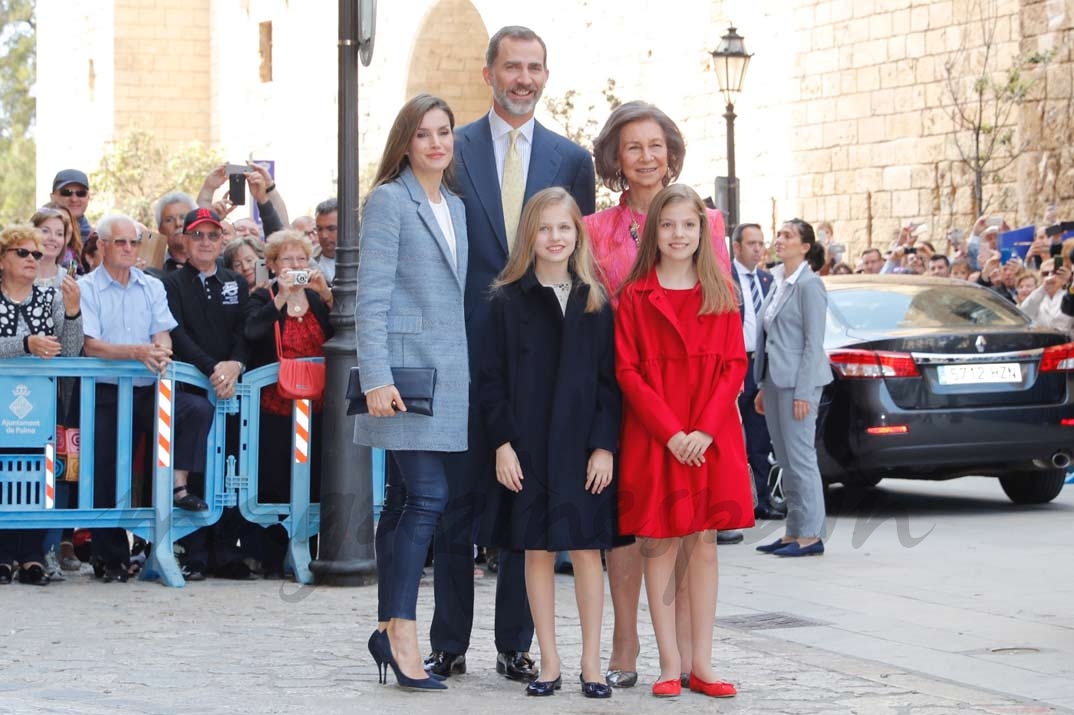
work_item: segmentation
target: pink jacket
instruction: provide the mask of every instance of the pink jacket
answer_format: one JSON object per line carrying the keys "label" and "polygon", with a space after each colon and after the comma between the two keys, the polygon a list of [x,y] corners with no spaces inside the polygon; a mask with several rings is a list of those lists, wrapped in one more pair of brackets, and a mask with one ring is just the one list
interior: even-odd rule
{"label": "pink jacket", "polygon": [[[637,246],[630,232],[630,226],[636,215],[639,222],[637,231],[639,238],[644,228],[645,215],[633,214],[627,203],[628,191],[623,191],[618,205],[584,217],[595,260],[598,266],[601,280],[612,299],[613,305],[617,305],[619,289],[630,272],[637,253]],[[729,276],[731,267],[726,238],[724,219],[720,211],[708,209],[707,213],[715,256]]]}

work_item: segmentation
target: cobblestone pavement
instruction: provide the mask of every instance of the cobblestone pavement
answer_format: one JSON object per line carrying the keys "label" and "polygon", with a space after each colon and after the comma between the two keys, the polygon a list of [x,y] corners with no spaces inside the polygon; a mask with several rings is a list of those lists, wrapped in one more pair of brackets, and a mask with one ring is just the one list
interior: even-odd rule
{"label": "cobblestone pavement", "polygon": [[[657,668],[655,647],[644,606],[641,616],[642,653],[639,687],[617,691],[609,701],[585,700],[574,681],[581,640],[575,623],[571,577],[557,576],[560,645],[564,663],[564,689],[553,698],[524,698],[521,686],[495,675],[491,617],[495,578],[478,578],[476,588],[478,612],[466,676],[451,678],[447,693],[410,693],[377,684],[376,669],[364,646],[375,619],[376,587],[345,589],[302,587],[292,583],[208,581],[173,590],[154,583],[101,584],[82,574],[43,589],[15,584],[0,587],[0,713],[108,714],[277,713],[436,712],[501,713],[517,707],[536,713],[662,712],[831,714],[844,713],[933,715],[963,713],[1047,713],[1061,710],[930,677],[916,672],[767,636],[761,631],[718,626],[714,653],[719,674],[739,685],[739,697],[717,702],[689,692],[674,701],[656,700],[647,692]],[[426,630],[431,615],[432,593],[428,569],[419,602],[419,628]],[[752,548],[744,546],[724,559],[725,584],[737,560],[751,557]],[[610,642],[610,601],[605,614],[605,658]]]}

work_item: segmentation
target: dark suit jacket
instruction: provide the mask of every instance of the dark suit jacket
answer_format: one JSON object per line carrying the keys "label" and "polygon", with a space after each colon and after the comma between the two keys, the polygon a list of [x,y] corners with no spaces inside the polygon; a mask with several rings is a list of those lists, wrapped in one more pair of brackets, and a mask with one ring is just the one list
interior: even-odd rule
{"label": "dark suit jacket", "polygon": [[[744,319],[744,304],[746,300],[750,300],[749,288],[743,287],[740,282],[739,274],[732,260],[731,275],[739,294],[739,306],[740,318]],[[761,268],[761,263],[755,269],[762,291],[762,304],[764,299],[768,294],[770,290],[773,278],[771,273]],[[760,315],[756,317],[760,320]]]}
{"label": "dark suit jacket", "polygon": [[[488,114],[456,130],[455,151],[458,190],[465,204],[469,253],[465,298],[467,332],[471,351],[483,344],[486,335],[489,312],[488,287],[507,263],[508,253],[501,194]],[[525,201],[541,190],[553,186],[560,186],[568,190],[578,204],[583,216],[595,212],[595,173],[591,155],[584,149],[535,122],[525,194]],[[469,362],[475,378],[479,363],[475,356]]]}

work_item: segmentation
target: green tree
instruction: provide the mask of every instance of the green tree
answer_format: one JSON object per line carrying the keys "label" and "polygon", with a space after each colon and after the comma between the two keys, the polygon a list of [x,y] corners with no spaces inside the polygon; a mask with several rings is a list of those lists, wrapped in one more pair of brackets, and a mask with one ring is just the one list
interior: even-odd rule
{"label": "green tree", "polygon": [[36,44],[34,10],[34,0],[0,0],[0,224],[27,221],[34,211],[36,149],[33,135],[36,109],[36,103],[29,92],[36,79]]}
{"label": "green tree", "polygon": [[154,228],[153,205],[162,194],[177,190],[196,196],[207,174],[222,161],[219,152],[198,142],[187,143],[173,150],[166,147],[148,130],[132,129],[107,146],[97,169],[91,176],[91,182],[95,188],[95,206],[105,207],[128,214],[148,226]]}
{"label": "green tree", "polygon": [[[607,106],[598,116],[596,105],[591,103],[583,112],[575,103],[581,95],[575,90],[568,90],[561,98],[550,97],[545,100],[546,109],[554,120],[562,127],[564,135],[569,139],[592,153],[594,140],[599,133],[610,112],[619,107],[622,102],[615,93],[616,81],[610,77],[601,93]],[[598,210],[614,205],[615,201],[613,194],[598,181],[596,202]]]}

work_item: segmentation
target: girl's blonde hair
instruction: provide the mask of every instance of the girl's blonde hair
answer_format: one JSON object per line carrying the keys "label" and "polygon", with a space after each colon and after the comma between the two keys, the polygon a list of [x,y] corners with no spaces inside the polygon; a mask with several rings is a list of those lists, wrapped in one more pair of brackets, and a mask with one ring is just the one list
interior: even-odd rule
{"label": "girl's blonde hair", "polygon": [[535,194],[525,205],[519,223],[516,241],[507,264],[490,288],[495,291],[522,278],[535,262],[535,245],[541,219],[541,213],[550,206],[561,205],[567,209],[576,230],[576,245],[567,265],[575,280],[588,286],[589,291],[585,312],[597,312],[606,304],[607,298],[601,285],[596,276],[588,235],[579,207],[570,194],[562,187],[550,187]]}
{"label": "girl's blonde hair", "polygon": [[645,225],[639,243],[638,253],[630,274],[623,283],[624,287],[647,276],[660,259],[657,235],[661,213],[667,206],[682,202],[688,202],[699,217],[700,238],[698,247],[693,256],[702,293],[702,302],[699,314],[720,313],[737,311],[738,305],[729,279],[719,268],[712,246],[708,219],[705,206],[698,194],[689,186],[682,184],[672,184],[659,192],[653,199],[647,212]]}

